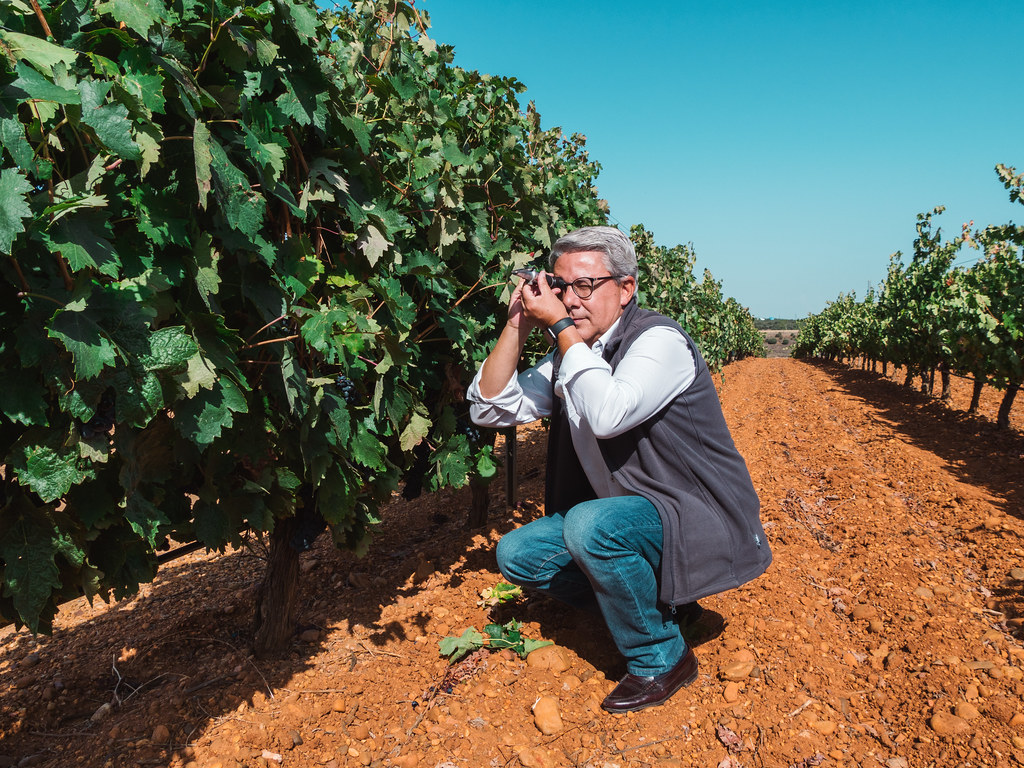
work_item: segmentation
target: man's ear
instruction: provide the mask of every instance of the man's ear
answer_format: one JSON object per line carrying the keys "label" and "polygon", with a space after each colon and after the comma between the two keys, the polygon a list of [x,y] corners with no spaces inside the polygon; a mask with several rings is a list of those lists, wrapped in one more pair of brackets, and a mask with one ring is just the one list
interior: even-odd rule
{"label": "man's ear", "polygon": [[626,307],[636,294],[636,280],[632,277],[628,277],[620,284],[620,307]]}

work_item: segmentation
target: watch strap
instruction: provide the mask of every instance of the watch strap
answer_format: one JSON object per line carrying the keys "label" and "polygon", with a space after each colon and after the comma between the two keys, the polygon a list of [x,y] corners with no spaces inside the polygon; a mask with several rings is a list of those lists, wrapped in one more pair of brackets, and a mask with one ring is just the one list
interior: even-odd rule
{"label": "watch strap", "polygon": [[574,325],[573,321],[570,317],[566,317],[559,320],[547,329],[548,334],[554,344],[560,333],[567,328]]}

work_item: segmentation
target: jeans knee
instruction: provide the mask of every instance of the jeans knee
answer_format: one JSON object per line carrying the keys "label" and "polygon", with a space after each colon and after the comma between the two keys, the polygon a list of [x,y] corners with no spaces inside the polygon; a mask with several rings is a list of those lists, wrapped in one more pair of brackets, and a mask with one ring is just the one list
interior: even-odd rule
{"label": "jeans knee", "polygon": [[566,547],[574,559],[579,560],[602,550],[602,543],[606,543],[607,539],[598,526],[594,524],[594,518],[579,516],[573,520],[566,522],[563,534]]}
{"label": "jeans knee", "polygon": [[500,572],[509,582],[521,586],[531,585],[535,576],[534,571],[536,566],[534,560],[519,542],[515,531],[511,531],[503,536],[498,542],[495,552],[498,567]]}

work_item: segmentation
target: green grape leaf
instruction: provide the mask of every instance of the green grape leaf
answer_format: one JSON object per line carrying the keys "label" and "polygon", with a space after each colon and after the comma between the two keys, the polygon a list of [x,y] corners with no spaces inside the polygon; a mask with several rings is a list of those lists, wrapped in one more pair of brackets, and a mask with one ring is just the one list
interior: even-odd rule
{"label": "green grape leaf", "polygon": [[82,121],[94,130],[97,137],[111,152],[126,159],[139,160],[142,156],[141,149],[134,139],[132,133],[132,122],[129,118],[127,109],[121,104],[106,104],[106,98],[112,84],[91,80],[80,83],[80,90],[82,97]]}
{"label": "green grape leaf", "polygon": [[121,266],[119,257],[113,245],[105,236],[104,224],[106,220],[101,216],[82,212],[72,215],[63,216],[54,223],[48,232],[43,233],[43,239],[51,250],[60,253],[66,260],[71,271],[76,272],[90,268],[110,277],[117,277]]}
{"label": "green grape leaf", "polygon": [[27,200],[28,193],[32,191],[32,184],[20,173],[13,169],[6,168],[0,171],[0,253],[11,254],[14,241],[18,234],[25,230],[21,220],[31,217],[32,213]]}
{"label": "green grape leaf", "polygon": [[185,437],[201,447],[208,445],[221,436],[223,430],[231,427],[234,423],[234,413],[247,413],[248,409],[244,396],[232,380],[226,377],[220,377],[215,388],[209,391],[205,390],[200,391],[191,399],[178,402],[175,406],[175,428]]}
{"label": "green grape leaf", "polygon": [[[24,170],[34,167],[35,159],[31,146],[26,138],[25,127],[19,120],[13,117],[0,117],[0,145],[8,151],[15,164]],[[0,115],[5,113],[0,107]]]}
{"label": "green grape leaf", "polygon": [[364,427],[356,429],[349,446],[353,460],[371,469],[378,470],[384,469],[384,448],[377,436]]}
{"label": "green grape leaf", "polygon": [[72,356],[76,377],[80,379],[90,379],[100,374],[105,367],[112,366],[116,363],[117,355],[114,345],[105,333],[90,315],[84,298],[69,303],[54,316],[47,334],[51,338],[59,340]]}
{"label": "green grape leaf", "polygon": [[150,28],[155,24],[167,20],[164,3],[154,0],[109,0],[109,2],[99,2],[96,7],[97,12],[108,14],[117,22],[122,22],[128,27],[138,33],[143,39],[147,39]]}
{"label": "green grape leaf", "polygon": [[407,424],[400,437],[400,445],[403,451],[410,451],[424,439],[429,433],[432,423],[430,419],[418,412],[413,412],[408,424]]}
{"label": "green grape leaf", "polygon": [[19,504],[18,516],[0,538],[0,553],[4,559],[3,580],[3,596],[13,597],[14,608],[33,633],[39,631],[41,614],[52,599],[52,593],[61,586],[58,568],[54,561],[55,551],[52,525],[40,510],[32,509],[26,500]]}
{"label": "green grape leaf", "polygon": [[170,524],[170,521],[156,505],[144,498],[138,491],[128,495],[125,508],[125,518],[137,534],[148,543],[149,547],[155,547],[161,526]]}
{"label": "green grape leaf", "polygon": [[383,255],[393,244],[387,240],[377,227],[371,224],[365,228],[357,241],[357,245],[365,255],[371,267],[376,265]]}
{"label": "green grape leaf", "polygon": [[521,655],[525,658],[528,655],[535,650],[553,644],[553,642],[549,640],[539,640],[524,638],[523,641],[523,650]]}
{"label": "green grape leaf", "polygon": [[441,655],[448,657],[450,662],[454,662],[466,654],[483,646],[485,641],[480,632],[473,627],[468,627],[460,637],[449,636],[442,639],[439,643]]}
{"label": "green grape leaf", "polygon": [[[62,47],[36,36],[27,35],[15,32],[0,30],[0,39],[15,58],[26,61],[44,74],[52,76],[53,69],[57,64],[73,65],[78,55],[75,51]],[[39,96],[31,96],[31,98],[44,98]]]}
{"label": "green grape leaf", "polygon": [[202,120],[195,119],[193,129],[193,147],[195,171],[195,176],[199,193],[199,206],[205,210],[207,206],[207,199],[211,190],[211,181],[212,177],[211,166],[213,159],[211,144],[211,135],[206,125]]}
{"label": "green grape leaf", "polygon": [[59,452],[47,446],[26,446],[15,469],[20,483],[29,487],[45,502],[51,502],[63,496],[73,486],[83,481],[89,474],[78,469],[76,453],[66,452]]}
{"label": "green grape leaf", "polygon": [[150,349],[149,354],[141,356],[140,361],[145,369],[149,371],[169,371],[173,373],[180,373],[186,370],[189,362],[199,351],[198,346],[183,326],[166,326],[153,332],[149,339]]}

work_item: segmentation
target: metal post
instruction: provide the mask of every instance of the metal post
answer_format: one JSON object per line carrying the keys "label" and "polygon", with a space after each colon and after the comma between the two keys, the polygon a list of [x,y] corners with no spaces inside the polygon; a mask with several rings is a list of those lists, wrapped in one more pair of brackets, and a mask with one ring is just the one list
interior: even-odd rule
{"label": "metal post", "polygon": [[512,426],[504,431],[505,440],[506,502],[507,508],[515,508],[518,502],[517,495],[517,446],[516,427]]}

